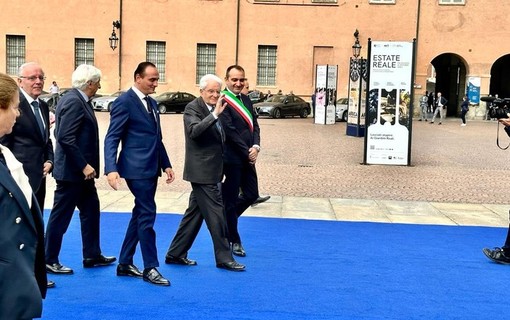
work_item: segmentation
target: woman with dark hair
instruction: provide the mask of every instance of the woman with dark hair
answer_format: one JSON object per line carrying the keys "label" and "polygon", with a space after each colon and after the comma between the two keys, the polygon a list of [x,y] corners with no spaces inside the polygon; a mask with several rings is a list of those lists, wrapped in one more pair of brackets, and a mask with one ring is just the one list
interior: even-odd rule
{"label": "woman with dark hair", "polygon": [[[42,311],[42,300],[45,296],[47,284],[44,257],[44,236],[42,215],[34,196],[28,178],[25,174],[21,163],[17,160],[9,149],[0,144],[0,267],[0,319],[29,319],[41,317]],[[0,74],[0,137],[10,133],[19,115],[19,89],[15,81],[10,77],[4,74]]]}

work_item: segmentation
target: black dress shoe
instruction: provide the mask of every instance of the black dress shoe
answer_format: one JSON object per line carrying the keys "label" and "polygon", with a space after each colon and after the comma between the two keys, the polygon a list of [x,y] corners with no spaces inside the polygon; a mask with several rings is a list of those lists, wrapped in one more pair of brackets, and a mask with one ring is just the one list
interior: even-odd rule
{"label": "black dress shoe", "polygon": [[271,197],[272,196],[265,196],[263,197],[259,197],[255,200],[251,206],[253,207],[261,203],[268,201]]}
{"label": "black dress shoe", "polygon": [[244,257],[246,256],[246,253],[243,247],[240,243],[233,243],[232,248],[232,253],[237,256]]}
{"label": "black dress shoe", "polygon": [[231,261],[229,262],[219,263],[216,265],[218,269],[219,268],[225,269],[231,271],[243,271],[245,270],[245,266],[236,262],[237,261]]}
{"label": "black dress shoe", "polygon": [[131,264],[118,264],[116,272],[117,276],[129,276],[138,278],[142,278],[142,274],[138,268],[135,265]]}
{"label": "black dress shoe", "polygon": [[143,274],[143,280],[156,285],[166,286],[170,286],[170,281],[164,278],[155,267],[154,268],[150,268],[144,269]]}
{"label": "black dress shoe", "polygon": [[93,267],[110,265],[116,261],[116,257],[106,257],[102,255],[100,255],[94,258],[87,258],[83,260],[83,267],[85,268],[89,268]]}
{"label": "black dress shoe", "polygon": [[165,263],[168,264],[175,264],[182,265],[193,266],[197,265],[197,262],[194,260],[189,259],[185,257],[181,258],[176,257],[168,255],[168,256],[165,257]]}
{"label": "black dress shoe", "polygon": [[73,270],[70,268],[64,266],[59,263],[55,263],[51,264],[46,264],[46,269],[48,273],[57,274],[73,274]]}
{"label": "black dress shoe", "polygon": [[54,288],[55,286],[55,282],[50,280],[48,280],[47,283],[47,288]]}

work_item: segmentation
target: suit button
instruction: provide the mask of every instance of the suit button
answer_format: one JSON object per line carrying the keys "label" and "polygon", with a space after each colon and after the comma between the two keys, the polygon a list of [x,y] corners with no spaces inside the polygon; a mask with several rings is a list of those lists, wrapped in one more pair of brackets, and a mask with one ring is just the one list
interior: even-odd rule
{"label": "suit button", "polygon": [[23,249],[25,245],[24,244],[20,244],[19,249],[22,250],[23,250]]}
{"label": "suit button", "polygon": [[21,218],[19,217],[18,216],[15,220],[15,223],[18,224],[21,222]]}
{"label": "suit button", "polygon": [[9,192],[9,195],[12,199],[13,196],[11,192]]}

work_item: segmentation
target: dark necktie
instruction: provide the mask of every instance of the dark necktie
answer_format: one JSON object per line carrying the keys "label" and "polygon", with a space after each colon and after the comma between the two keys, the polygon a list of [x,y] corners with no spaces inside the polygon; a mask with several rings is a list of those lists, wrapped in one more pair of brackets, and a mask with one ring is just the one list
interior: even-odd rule
{"label": "dark necktie", "polygon": [[45,130],[44,126],[40,113],[39,103],[35,100],[30,104],[33,106],[34,110],[34,114],[38,125],[42,135],[45,140],[46,137]]}
{"label": "dark necktie", "polygon": [[156,123],[156,119],[155,116],[152,111],[152,108],[149,97],[147,96],[143,98],[146,102],[147,106],[147,110],[149,114],[149,116],[154,123]]}
{"label": "dark necktie", "polygon": [[149,98],[148,96],[147,96],[143,98],[146,102],[147,106],[147,109],[148,113],[152,113],[151,111],[152,109]]}

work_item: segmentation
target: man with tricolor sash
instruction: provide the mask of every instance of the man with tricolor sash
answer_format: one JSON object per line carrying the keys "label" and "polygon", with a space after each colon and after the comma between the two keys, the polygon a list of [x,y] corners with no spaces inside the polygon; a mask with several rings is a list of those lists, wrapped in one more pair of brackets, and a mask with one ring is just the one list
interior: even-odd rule
{"label": "man with tricolor sash", "polygon": [[258,183],[255,165],[260,148],[260,131],[252,103],[248,97],[241,93],[246,81],[244,69],[238,65],[233,65],[227,68],[225,80],[226,88],[223,92],[225,101],[228,105],[224,112],[220,114],[220,119],[225,132],[225,147],[223,155],[225,180],[222,187],[222,191],[227,223],[229,240],[232,244],[232,254],[243,257],[246,253],[241,243],[241,239],[238,230],[238,218],[258,197]]}

